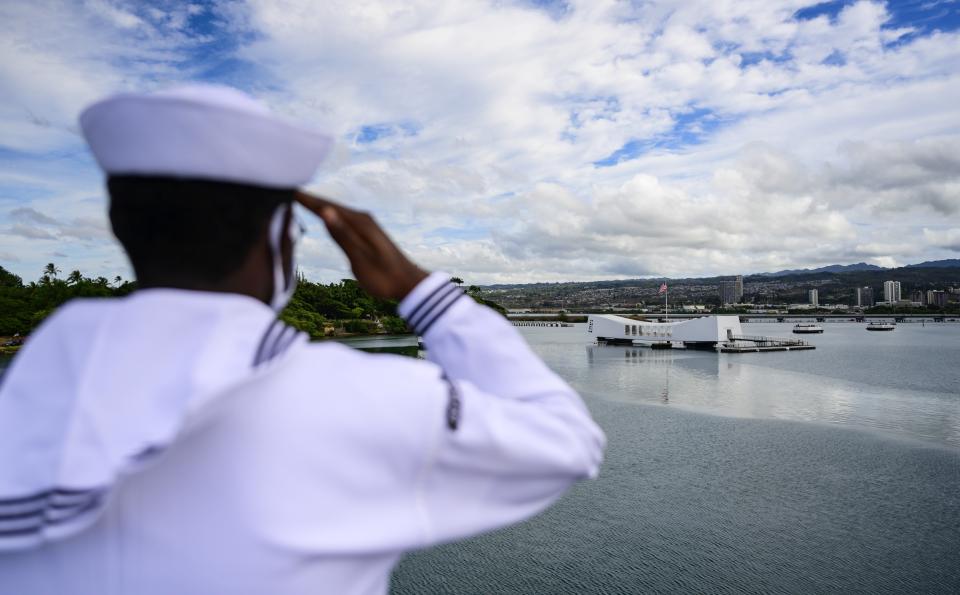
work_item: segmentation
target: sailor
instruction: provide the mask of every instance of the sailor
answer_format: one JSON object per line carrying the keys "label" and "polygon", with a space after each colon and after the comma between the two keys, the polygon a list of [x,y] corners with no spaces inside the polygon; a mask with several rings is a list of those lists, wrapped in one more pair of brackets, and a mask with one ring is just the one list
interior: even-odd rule
{"label": "sailor", "polygon": [[[405,256],[369,215],[296,190],[310,180],[332,145],[328,136],[287,123],[241,92],[225,87],[191,86],[153,94],[118,94],[94,104],[80,115],[81,129],[107,179],[111,224],[136,273],[139,289],[126,298],[72,300],[47,319],[11,364],[0,387],[0,592],[14,594],[387,593],[391,570],[404,551],[470,536],[530,518],[551,504],[575,481],[597,475],[605,440],[578,395],[532,352],[506,319],[469,298],[441,272],[427,274]],[[399,313],[422,339],[430,361],[363,353],[333,342],[311,343],[276,317],[295,289],[296,201],[317,215],[346,254],[359,284],[376,297],[399,300]]]}

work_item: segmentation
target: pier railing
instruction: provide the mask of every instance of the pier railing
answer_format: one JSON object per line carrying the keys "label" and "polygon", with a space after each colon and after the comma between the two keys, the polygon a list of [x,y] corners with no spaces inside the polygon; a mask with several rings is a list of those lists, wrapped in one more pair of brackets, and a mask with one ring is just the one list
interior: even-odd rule
{"label": "pier railing", "polygon": [[786,339],[757,336],[733,336],[725,343],[730,344],[734,344],[737,342],[749,342],[759,347],[784,347],[809,346],[808,342],[797,339]]}

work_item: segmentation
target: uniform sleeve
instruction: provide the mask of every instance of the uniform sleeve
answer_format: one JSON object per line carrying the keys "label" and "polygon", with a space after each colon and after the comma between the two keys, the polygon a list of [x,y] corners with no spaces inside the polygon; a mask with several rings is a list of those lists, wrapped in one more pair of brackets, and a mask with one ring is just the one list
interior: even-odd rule
{"label": "uniform sleeve", "polygon": [[606,439],[577,394],[536,356],[516,330],[502,316],[468,297],[441,272],[427,277],[399,306],[400,313],[424,340],[428,358],[441,368],[448,391],[444,423],[431,443],[416,489],[416,499],[425,528],[425,545],[454,539],[503,526],[532,516],[556,500],[575,481],[597,475]]}

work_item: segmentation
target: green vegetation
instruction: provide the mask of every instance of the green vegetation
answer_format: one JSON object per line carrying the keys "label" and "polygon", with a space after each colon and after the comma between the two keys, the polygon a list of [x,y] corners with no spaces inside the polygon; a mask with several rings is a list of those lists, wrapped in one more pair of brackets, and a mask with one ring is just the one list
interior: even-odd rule
{"label": "green vegetation", "polygon": [[409,332],[405,323],[396,313],[397,302],[392,300],[382,300],[371,296],[363,290],[355,280],[345,279],[338,283],[322,284],[308,281],[301,276],[295,293],[288,306],[280,316],[285,322],[309,334],[312,338],[348,334],[371,334],[382,333],[399,334]]}
{"label": "green vegetation", "polygon": [[119,277],[115,277],[113,282],[104,277],[92,278],[84,277],[80,271],[73,271],[65,278],[61,278],[61,271],[52,263],[48,263],[38,281],[24,284],[21,278],[0,267],[0,336],[10,336],[16,334],[27,335],[58,307],[70,299],[81,297],[111,297],[127,295],[137,287],[134,283],[124,281]]}
{"label": "green vegetation", "polygon": [[[355,280],[345,279],[338,283],[324,284],[310,282],[301,276],[295,293],[289,305],[281,314],[282,320],[314,338],[355,334],[401,334],[410,332],[406,324],[396,313],[397,301],[374,298],[364,291]],[[112,282],[103,276],[93,279],[83,276],[80,271],[74,271],[62,279],[61,272],[53,263],[48,263],[38,281],[24,284],[21,278],[0,267],[0,336],[27,335],[58,307],[71,299],[81,297],[116,297],[129,294],[136,289],[136,282],[126,282],[118,275]],[[499,305],[482,297],[482,290],[476,286],[469,286],[467,293],[479,303],[486,305],[505,315],[507,311]]]}
{"label": "green vegetation", "polygon": [[[467,295],[471,296],[475,301],[492,309],[498,312],[503,316],[507,316],[507,309],[496,303],[483,297],[483,290],[481,287],[474,285],[470,285],[466,291]],[[459,286],[464,282],[457,277],[453,277],[451,281]]]}

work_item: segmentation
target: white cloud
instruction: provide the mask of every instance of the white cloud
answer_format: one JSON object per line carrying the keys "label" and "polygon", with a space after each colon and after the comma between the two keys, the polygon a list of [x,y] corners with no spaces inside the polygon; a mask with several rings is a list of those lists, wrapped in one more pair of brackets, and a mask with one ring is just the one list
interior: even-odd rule
{"label": "white cloud", "polygon": [[[225,1],[210,9],[237,45],[232,57],[249,65],[240,81],[281,112],[335,131],[342,143],[312,188],[373,211],[410,252],[431,268],[444,268],[475,282],[602,278],[648,274],[687,275],[744,272],[864,260],[896,263],[943,257],[956,247],[941,221],[960,214],[960,71],[960,35],[940,32],[888,48],[906,29],[883,29],[889,15],[880,3],[861,1],[848,6],[834,19],[795,20],[792,15],[811,1],[729,0],[631,3],[581,0],[561,14],[510,3],[464,0],[456,3],[351,1]],[[146,8],[101,0],[80,5],[18,4],[0,8],[0,137],[6,146],[23,151],[82,150],[71,127],[83,103],[115,87],[143,88],[197,75],[206,36],[190,31],[190,19],[208,9],[190,5]],[[36,183],[51,193],[18,205],[74,222],[70,228],[45,228],[63,240],[107,246],[102,208],[79,198],[102,194],[88,175],[74,192],[49,180],[58,168],[53,162]],[[344,260],[320,233],[304,246],[302,262],[306,273],[333,280],[346,274]],[[593,166],[627,145],[620,162],[610,168]],[[66,214],[52,208],[59,191],[70,197]],[[28,173],[0,166],[0,183]],[[372,140],[359,133],[366,126],[376,126],[383,136]],[[99,259],[123,267],[118,255]],[[40,256],[21,259],[32,268]],[[27,218],[15,224],[43,224]]]}
{"label": "white cloud", "polygon": [[960,228],[952,228],[940,230],[936,230],[925,228],[923,230],[923,236],[930,246],[941,248],[955,252],[960,252]]}
{"label": "white cloud", "polygon": [[41,228],[30,224],[14,224],[5,231],[9,234],[31,240],[55,240],[56,236]]}
{"label": "white cloud", "polygon": [[44,225],[53,225],[57,224],[56,220],[30,207],[19,207],[10,212],[11,218],[34,223]]}

